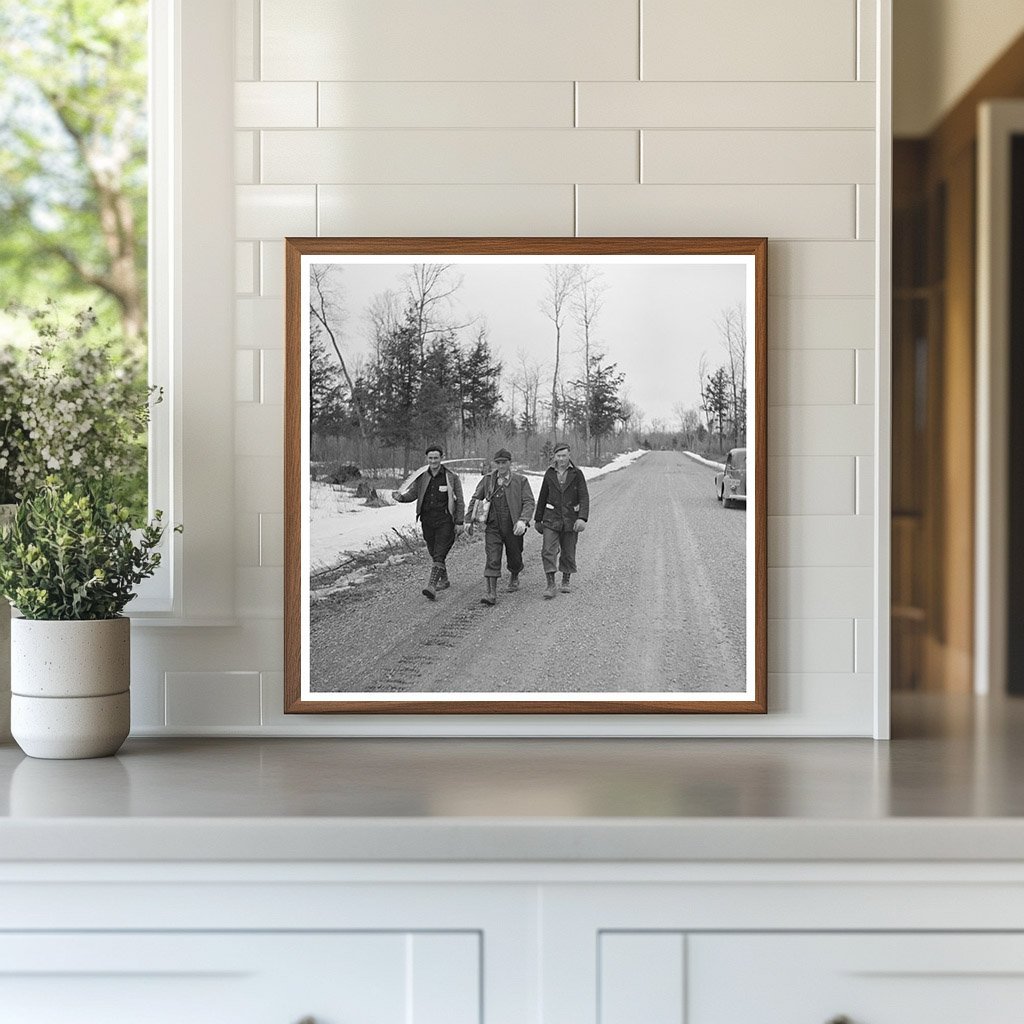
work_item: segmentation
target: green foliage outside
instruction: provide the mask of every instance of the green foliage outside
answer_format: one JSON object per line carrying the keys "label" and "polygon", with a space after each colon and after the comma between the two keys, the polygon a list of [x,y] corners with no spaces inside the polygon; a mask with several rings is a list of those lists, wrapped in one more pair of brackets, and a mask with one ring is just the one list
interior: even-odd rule
{"label": "green foliage outside", "polygon": [[115,358],[89,310],[66,317],[53,304],[20,313],[36,341],[27,351],[0,350],[0,380],[3,384],[3,403],[0,407],[0,503],[23,501],[51,475],[106,488],[109,497],[127,510],[133,522],[143,522],[147,507],[147,463],[146,432],[151,404],[160,400],[160,391],[148,388],[139,359],[119,353]]}
{"label": "green foliage outside", "polygon": [[138,583],[152,575],[161,561],[156,549],[164,532],[160,511],[135,537],[128,510],[109,500],[102,491],[76,487],[66,491],[53,477],[20,504],[11,525],[0,530],[0,592],[29,620],[91,620],[118,617],[132,596]]}
{"label": "green foliage outside", "polygon": [[107,479],[136,522],[144,518],[147,499],[145,413],[147,406],[147,171],[148,3],[144,0],[22,0],[0,5],[0,269],[0,500],[15,501],[52,471],[76,480]]}

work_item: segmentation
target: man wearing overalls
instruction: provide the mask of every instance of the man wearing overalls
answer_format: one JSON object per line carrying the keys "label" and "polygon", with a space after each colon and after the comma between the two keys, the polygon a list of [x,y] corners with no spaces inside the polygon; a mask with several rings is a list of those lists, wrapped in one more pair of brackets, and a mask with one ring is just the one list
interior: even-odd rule
{"label": "man wearing overalls", "polygon": [[484,502],[488,502],[485,523],[485,544],[486,560],[485,571],[486,593],[481,599],[481,603],[494,606],[497,600],[497,582],[501,575],[502,555],[504,551],[511,576],[507,591],[513,592],[519,589],[519,576],[523,567],[523,538],[536,506],[528,478],[511,470],[511,453],[506,449],[500,449],[493,458],[494,470],[481,479],[470,502],[470,533],[478,521],[478,513]]}

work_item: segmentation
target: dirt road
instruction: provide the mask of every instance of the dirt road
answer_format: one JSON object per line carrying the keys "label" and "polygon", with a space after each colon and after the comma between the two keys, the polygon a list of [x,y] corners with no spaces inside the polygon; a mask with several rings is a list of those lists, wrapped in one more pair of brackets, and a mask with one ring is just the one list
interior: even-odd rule
{"label": "dirt road", "polygon": [[545,581],[540,559],[541,537],[531,529],[527,533],[521,591],[505,594],[506,577],[500,582],[497,607],[480,605],[484,556],[481,538],[459,540],[448,559],[452,587],[431,604],[420,593],[428,562],[393,567],[359,597],[316,604],[311,615],[311,688],[317,692],[455,692],[742,691],[745,667],[745,512],[725,509],[714,499],[713,470],[675,452],[651,452],[631,465],[591,483],[591,519],[579,542],[572,593],[543,601]]}

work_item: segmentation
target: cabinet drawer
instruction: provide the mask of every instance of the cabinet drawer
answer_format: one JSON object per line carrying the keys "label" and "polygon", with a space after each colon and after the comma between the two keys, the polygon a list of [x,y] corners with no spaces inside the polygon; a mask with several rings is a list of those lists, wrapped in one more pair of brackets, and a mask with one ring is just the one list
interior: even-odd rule
{"label": "cabinet drawer", "polygon": [[193,933],[155,934],[129,933],[9,934],[0,937],[0,1001],[3,1019],[38,1024],[78,1024],[95,1021],[179,1024],[184,1021],[223,1024],[292,1024],[305,1019],[328,1024],[481,1024],[480,934],[476,932],[392,933]]}
{"label": "cabinet drawer", "polygon": [[760,1024],[822,1024],[844,1016],[855,1024],[1007,1024],[1020,1019],[1024,1000],[1024,937],[1014,934],[857,934],[690,934],[686,941],[686,1010],[685,1024],[720,1024],[724,1021],[756,1021]]}

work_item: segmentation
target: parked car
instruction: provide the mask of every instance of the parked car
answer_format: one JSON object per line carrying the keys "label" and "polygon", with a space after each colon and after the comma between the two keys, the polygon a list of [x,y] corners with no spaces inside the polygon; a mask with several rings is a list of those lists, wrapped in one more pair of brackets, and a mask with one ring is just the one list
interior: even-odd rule
{"label": "parked car", "polygon": [[739,503],[746,504],[746,448],[733,448],[728,454],[724,466],[724,470],[714,475],[717,498],[727,508]]}

